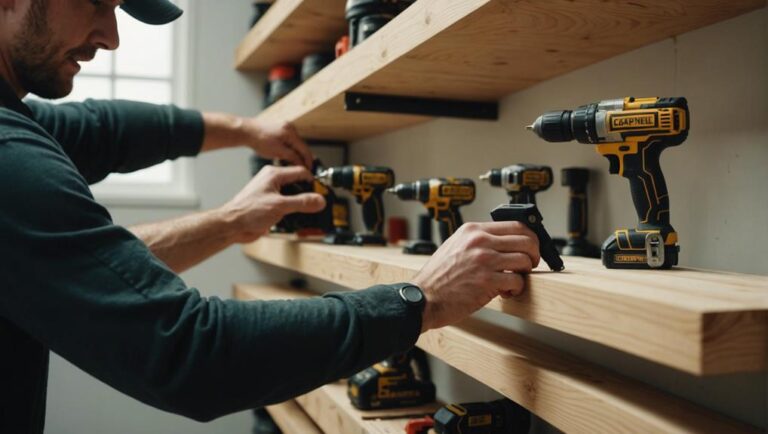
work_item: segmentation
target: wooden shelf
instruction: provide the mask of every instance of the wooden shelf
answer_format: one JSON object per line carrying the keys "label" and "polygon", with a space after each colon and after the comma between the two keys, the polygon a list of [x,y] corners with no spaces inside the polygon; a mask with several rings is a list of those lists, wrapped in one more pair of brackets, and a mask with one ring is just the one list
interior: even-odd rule
{"label": "wooden shelf", "polygon": [[284,434],[323,434],[323,432],[294,400],[266,407],[267,411]]}
{"label": "wooden shelf", "polygon": [[333,52],[336,40],[347,32],[347,24],[344,16],[346,0],[278,0],[273,4],[265,15],[249,32],[237,48],[235,56],[235,67],[242,71],[263,71],[278,63],[300,63],[305,55],[321,51]]}
{"label": "wooden shelf", "polygon": [[[640,357],[698,375],[762,371],[768,369],[768,277],[686,269],[661,271],[607,270],[595,259],[564,257],[566,269],[563,273],[547,272],[545,264],[529,276],[526,292],[519,297],[493,300],[486,308],[495,310],[615,348]],[[268,236],[242,248],[247,255],[257,260],[327,280],[351,288],[363,288],[379,283],[392,283],[410,280],[426,261],[426,257],[402,254],[399,248],[336,246],[307,241],[296,241],[286,237]]]}
{"label": "wooden shelf", "polygon": [[[600,0],[528,2],[501,0],[419,0],[383,28],[259,115],[262,120],[292,121],[304,137],[353,141],[426,121],[431,117],[345,111],[343,97],[346,91],[482,101],[495,101],[512,92],[631,50],[765,6],[765,0],[699,1],[695,0],[610,2]],[[238,58],[253,57],[268,44],[258,44],[256,36],[250,35],[240,47]],[[287,43],[280,46],[280,50],[292,51],[294,47]],[[276,29],[274,41],[280,40]]]}
{"label": "wooden shelf", "polygon": [[[582,433],[608,432],[615,433],[644,433],[653,432],[676,433],[711,432],[720,434],[731,433],[758,433],[757,429],[696,406],[686,401],[587,363],[508,330],[478,320],[470,319],[457,326],[446,327],[423,334],[416,345],[518,403],[565,432]],[[242,285],[235,285],[235,297],[244,300],[262,299],[264,285]],[[314,413],[308,404],[303,407],[310,416]],[[335,418],[331,423],[334,428],[340,424]],[[280,298],[292,298],[298,294],[292,293]],[[279,292],[279,288],[269,288],[270,293]],[[312,293],[304,293],[299,297],[309,297]],[[322,423],[315,419],[319,426],[325,429]],[[331,412],[318,410],[323,415]]]}

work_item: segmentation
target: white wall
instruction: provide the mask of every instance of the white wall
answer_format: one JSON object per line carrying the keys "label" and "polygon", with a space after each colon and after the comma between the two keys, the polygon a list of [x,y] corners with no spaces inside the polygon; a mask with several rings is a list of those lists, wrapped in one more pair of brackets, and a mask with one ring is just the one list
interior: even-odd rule
{"label": "white wall", "polygon": [[[545,143],[523,128],[546,110],[569,108],[598,100],[628,96],[687,96],[691,112],[690,138],[679,147],[666,149],[661,160],[671,196],[671,219],[680,236],[680,265],[768,275],[768,232],[765,225],[768,214],[768,10],[764,9],[651,45],[528,88],[502,100],[499,122],[440,120],[357,143],[352,148],[352,161],[393,166],[399,182],[434,176],[475,177],[493,167],[517,163],[550,164],[556,172],[555,185],[537,197],[547,227],[552,236],[565,236],[567,189],[560,186],[559,169],[568,166],[590,167],[596,175],[590,190],[590,239],[598,245],[616,227],[632,227],[637,221],[626,179],[608,174],[608,161],[596,153],[593,146],[574,143]],[[573,353],[763,427],[768,427],[768,376],[763,374],[726,376],[700,379],[579,339],[503,315],[491,313],[482,315]],[[463,376],[438,363],[438,392],[448,399],[489,399],[495,395],[483,387],[471,387]],[[489,221],[489,211],[507,198],[502,190],[479,184],[477,202],[463,209],[465,221]],[[414,202],[401,202],[389,196],[386,203],[387,214],[410,216],[412,223],[423,208]]]}
{"label": "white wall", "polygon": [[[560,167],[579,165],[595,169],[596,176],[591,188],[591,239],[598,244],[615,227],[635,223],[626,180],[607,174],[607,162],[586,145],[544,143],[522,129],[541,112],[619,96],[687,96],[691,107],[692,127],[690,138],[680,147],[668,149],[662,159],[671,197],[673,224],[681,235],[681,265],[766,274],[768,199],[764,189],[768,184],[768,32],[768,13],[763,10],[649,46],[540,84],[502,100],[500,122],[442,120],[365,141],[352,147],[354,161],[394,166],[400,182],[427,176],[475,176],[494,166],[519,162],[549,163],[557,171],[556,185],[538,198],[548,229],[554,235],[565,234],[566,190],[558,185]],[[105,433],[248,433],[251,417],[245,412],[200,425],[150,408],[118,393],[54,356],[50,375],[47,432],[53,434]],[[489,313],[486,317],[583,357],[762,426],[768,426],[768,375],[740,375],[698,379],[606,348],[506,316]],[[245,32],[250,13],[250,0],[216,1],[192,0],[193,8],[183,19],[192,19],[194,63],[191,102],[201,109],[256,113],[260,98],[259,86],[232,70],[233,50]],[[229,296],[231,282],[286,278],[286,274],[269,267],[252,264],[234,247],[184,275],[185,281],[210,295]],[[198,158],[195,174],[202,209],[220,205],[248,180],[247,151],[226,151]],[[495,393],[439,362],[432,363],[441,396],[449,400],[492,399]],[[112,208],[115,220],[122,225],[168,218],[191,210]],[[488,220],[488,211],[506,198],[502,191],[480,186],[477,202],[465,210],[465,220]],[[387,201],[387,214],[414,216],[421,211],[417,205]]]}

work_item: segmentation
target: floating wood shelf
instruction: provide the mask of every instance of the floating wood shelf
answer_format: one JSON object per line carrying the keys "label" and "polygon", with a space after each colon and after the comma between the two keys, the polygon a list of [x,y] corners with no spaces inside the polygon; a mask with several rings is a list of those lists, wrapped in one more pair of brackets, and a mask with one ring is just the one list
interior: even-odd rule
{"label": "floating wood shelf", "polygon": [[[602,0],[524,2],[507,0],[419,0],[390,23],[259,115],[262,120],[292,121],[304,137],[352,141],[405,127],[431,119],[430,117],[366,112],[346,112],[344,106],[344,93],[348,91],[475,101],[497,101],[505,95],[543,81],[631,50],[765,6],[766,0],[699,1],[695,0],[658,1],[645,0],[607,2]],[[315,29],[303,24],[294,25],[290,15],[283,12],[284,18],[276,24],[270,21],[257,25],[238,49],[238,64],[243,68],[261,56],[260,51],[282,50],[294,57],[293,49],[304,48],[306,38],[315,39]],[[304,3],[315,5],[321,1],[279,0],[274,7],[301,10]],[[274,37],[263,33],[272,28]],[[327,36],[318,31],[318,40]],[[292,37],[300,41],[291,44]],[[271,55],[270,62],[279,57]]]}
{"label": "floating wood shelf", "polygon": [[[697,375],[762,371],[768,369],[768,277],[685,269],[661,270],[606,270],[598,260],[564,256],[566,270],[561,273],[548,272],[545,264],[529,276],[526,292],[517,298],[494,300],[486,307]],[[288,237],[268,236],[242,248],[247,255],[257,260],[310,275],[352,288],[363,288],[379,283],[392,283],[410,280],[426,261],[426,257],[402,254],[397,247],[376,247],[331,246],[317,242],[292,240]]]}
{"label": "floating wood shelf", "polygon": [[[647,433],[652,432],[675,433],[708,432],[721,434],[730,433],[758,433],[758,429],[696,406],[691,403],[582,361],[513,332],[478,320],[470,319],[457,326],[446,327],[423,334],[417,345],[433,355],[520,404],[563,431],[571,433]],[[235,285],[235,297],[244,301],[273,297],[281,291],[279,287],[266,288],[262,285]],[[314,294],[292,292],[278,298],[310,297]],[[334,418],[328,425],[332,427],[344,426],[344,420]],[[315,411],[299,398],[299,402],[311,417]],[[321,408],[316,411],[327,418],[333,418]],[[326,429],[322,422],[315,420],[320,427]]]}
{"label": "floating wood shelf", "polygon": [[261,20],[252,28],[236,50],[235,67],[242,71],[263,71],[278,63],[300,63],[305,55],[321,51],[333,52],[336,40],[347,32],[347,24],[344,17],[346,0],[278,0],[270,8]]}
{"label": "floating wood shelf", "polygon": [[267,411],[284,434],[323,434],[323,432],[294,400],[266,407]]}

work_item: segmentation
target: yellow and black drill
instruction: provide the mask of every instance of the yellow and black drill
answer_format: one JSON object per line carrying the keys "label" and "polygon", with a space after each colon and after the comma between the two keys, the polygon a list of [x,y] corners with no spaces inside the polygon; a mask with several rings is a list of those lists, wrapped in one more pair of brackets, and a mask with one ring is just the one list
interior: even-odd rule
{"label": "yellow and black drill", "polygon": [[417,200],[423,203],[432,218],[440,223],[441,238],[443,242],[455,232],[463,223],[459,208],[473,202],[476,194],[475,184],[471,179],[463,178],[428,178],[409,183],[404,183],[386,190],[403,200]]}
{"label": "yellow and black drill", "polygon": [[358,203],[362,205],[363,219],[366,229],[366,233],[357,233],[350,242],[355,245],[385,245],[386,241],[382,235],[383,224],[385,216],[382,199],[383,191],[393,186],[395,177],[392,169],[385,167],[351,165],[349,166],[333,167],[322,171],[317,175],[317,179],[327,185],[348,190],[352,193]]}
{"label": "yellow and black drill", "polygon": [[510,203],[515,204],[536,204],[536,193],[547,190],[552,185],[553,179],[552,169],[549,166],[529,164],[516,164],[499,169],[492,169],[485,174],[479,177],[480,180],[489,182],[489,184],[495,187],[501,187],[506,190],[510,198]]}
{"label": "yellow and black drill", "polygon": [[354,375],[348,379],[348,396],[352,404],[357,408],[363,410],[410,407],[424,404],[435,401],[435,385],[431,382],[429,368],[425,353],[418,349],[413,349],[408,352],[390,357]]}
{"label": "yellow and black drill", "polygon": [[561,142],[576,140],[581,143],[597,145],[597,152],[609,159],[610,173],[621,175],[629,180],[633,200],[640,222],[636,229],[618,229],[604,242],[601,249],[603,264],[609,268],[669,268],[677,264],[679,248],[677,235],[670,223],[668,192],[659,162],[661,152],[668,147],[680,145],[687,137],[689,129],[689,112],[686,99],[681,97],[661,98],[629,98],[608,100],[582,106],[573,111],[567,110],[548,112],[541,116],[528,128],[546,141]]}

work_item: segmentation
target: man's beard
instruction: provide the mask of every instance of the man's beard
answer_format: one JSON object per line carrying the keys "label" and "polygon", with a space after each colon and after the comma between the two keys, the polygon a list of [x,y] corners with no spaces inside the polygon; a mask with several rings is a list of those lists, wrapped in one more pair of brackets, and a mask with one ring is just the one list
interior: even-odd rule
{"label": "man's beard", "polygon": [[53,44],[52,33],[48,27],[47,14],[48,0],[33,0],[25,18],[23,28],[16,36],[11,47],[11,63],[17,78],[22,88],[43,98],[54,99],[64,97],[71,93],[73,86],[73,78],[61,73],[62,64],[68,57],[80,54],[91,58],[97,49],[90,47],[80,47],[69,52],[65,58],[57,62],[56,54],[61,51],[61,44]]}

